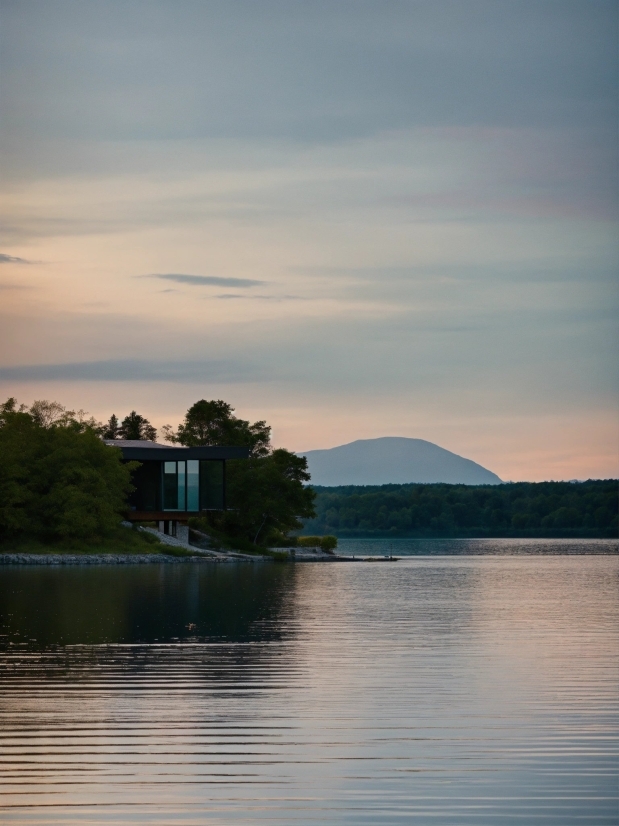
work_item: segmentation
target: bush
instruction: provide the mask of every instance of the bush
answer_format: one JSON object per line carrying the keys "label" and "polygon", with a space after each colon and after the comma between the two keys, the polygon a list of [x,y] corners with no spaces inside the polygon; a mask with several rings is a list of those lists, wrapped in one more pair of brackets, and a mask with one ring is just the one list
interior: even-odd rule
{"label": "bush", "polygon": [[332,553],[337,546],[338,542],[337,537],[330,535],[326,535],[321,537],[320,544],[321,549],[328,553]]}
{"label": "bush", "polygon": [[207,517],[190,517],[188,521],[189,526],[192,530],[197,531],[208,536],[210,540],[212,548],[216,550],[229,550],[252,554],[262,554],[267,551],[266,547],[257,545],[242,537],[232,537],[224,532],[212,527]]}
{"label": "bush", "polygon": [[326,553],[332,553],[337,546],[337,537],[330,535],[326,535],[324,536],[303,536],[297,537],[297,545],[301,547],[318,547]]}

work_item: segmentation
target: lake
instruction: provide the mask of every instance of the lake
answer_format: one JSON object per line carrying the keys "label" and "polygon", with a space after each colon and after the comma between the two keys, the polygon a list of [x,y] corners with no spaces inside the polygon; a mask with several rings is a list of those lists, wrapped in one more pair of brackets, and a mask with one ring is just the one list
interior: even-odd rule
{"label": "lake", "polygon": [[530,543],[496,540],[498,548],[450,545],[381,563],[79,566],[61,568],[6,566],[0,567],[0,749],[1,819],[6,824],[420,824],[614,824],[618,823],[619,707],[619,604],[617,543],[568,542],[536,556]]}
{"label": "lake", "polygon": [[338,543],[338,552],[344,555],[373,556],[378,555],[412,556],[459,555],[525,555],[530,554],[559,555],[606,554],[619,552],[619,541],[612,539],[499,539],[416,539],[396,537],[392,539],[378,538],[339,538]]}

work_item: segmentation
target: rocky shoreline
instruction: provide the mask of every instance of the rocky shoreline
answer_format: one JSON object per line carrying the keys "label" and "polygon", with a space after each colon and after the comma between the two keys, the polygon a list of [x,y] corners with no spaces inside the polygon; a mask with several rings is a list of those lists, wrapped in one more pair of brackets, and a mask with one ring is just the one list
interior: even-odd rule
{"label": "rocky shoreline", "polygon": [[60,565],[90,565],[165,564],[204,563],[273,562],[275,558],[291,562],[342,562],[365,561],[360,557],[342,556],[316,548],[301,547],[277,548],[269,549],[272,555],[258,554],[250,554],[232,550],[215,549],[208,546],[209,537],[196,531],[192,532],[199,539],[204,540],[197,546],[177,538],[162,534],[151,528],[140,527],[139,530],[155,535],[161,544],[173,547],[185,553],[168,553],[164,552],[116,554],[112,553],[40,553],[0,552],[0,565],[4,564],[62,566]]}
{"label": "rocky shoreline", "polygon": [[107,564],[117,565],[136,564],[178,564],[202,562],[219,563],[246,561],[254,562],[263,561],[269,558],[260,556],[254,558],[249,556],[241,558],[221,555],[216,556],[204,555],[174,556],[166,554],[42,554],[17,553],[0,553],[0,564],[43,565],[84,565]]}
{"label": "rocky shoreline", "polygon": [[[163,553],[141,554],[61,554],[57,553],[43,554],[0,552],[0,565],[31,565],[46,566],[88,565],[169,564],[202,563],[231,563],[248,562],[253,563],[274,561],[273,556],[241,554],[235,552],[211,554],[204,553],[178,556]],[[290,555],[288,562],[367,562],[386,561],[381,558],[346,557],[335,555],[307,554]],[[396,557],[391,557],[389,561],[397,561]]]}

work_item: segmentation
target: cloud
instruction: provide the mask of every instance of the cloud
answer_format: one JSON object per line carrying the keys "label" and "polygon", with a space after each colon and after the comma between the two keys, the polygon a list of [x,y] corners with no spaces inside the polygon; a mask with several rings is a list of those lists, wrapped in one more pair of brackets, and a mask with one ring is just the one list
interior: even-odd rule
{"label": "cloud", "polygon": [[216,295],[216,298],[225,300],[236,299],[257,300],[278,301],[287,301],[291,300],[298,301],[310,300],[301,296],[295,295],[283,295],[279,296],[275,295],[254,295],[250,296],[230,293]]}
{"label": "cloud", "polygon": [[195,286],[214,286],[225,287],[246,288],[261,285],[267,282],[258,280],[229,277],[206,276],[182,274],[150,274],[136,277],[139,278],[155,278]]}
{"label": "cloud", "polygon": [[361,136],[414,125],[463,124],[616,123],[614,73],[617,8],[613,0],[548,2],[389,3],[385,5],[359,2],[287,4],[276,2],[223,4],[157,3],[136,0],[128,4],[90,4],[58,3],[44,13],[38,4],[4,3],[6,87],[4,95],[6,130],[16,142],[25,134],[97,136],[103,140],[285,136],[305,142]]}
{"label": "cloud", "polygon": [[173,382],[216,381],[220,383],[234,383],[252,381],[259,378],[259,371],[253,364],[231,360],[199,361],[176,361],[170,362],[130,359],[128,360],[111,360],[24,365],[5,367],[0,367],[0,381],[12,381],[19,382],[42,381],[149,382],[158,381]]}
{"label": "cloud", "polygon": [[[358,291],[359,285],[369,283],[381,291],[388,282],[396,285],[434,283],[478,282],[499,281],[517,283],[533,282],[538,283],[571,282],[583,280],[583,263],[576,261],[572,253],[572,260],[567,264],[563,261],[525,260],[520,262],[507,259],[493,263],[458,261],[446,264],[434,263],[424,266],[412,264],[408,266],[393,266],[389,265],[368,267],[302,266],[292,266],[288,268],[292,275],[308,276],[313,279],[329,279],[331,284],[341,282]],[[611,246],[606,258],[587,267],[587,282],[615,282],[617,278],[615,250]]]}
{"label": "cloud", "polygon": [[[616,111],[616,0],[417,2],[288,4],[273,0],[199,4],[166,0],[82,4],[60,0],[53,4],[5,3],[5,116],[0,127],[6,160],[2,188],[2,246],[26,256],[0,255],[8,283],[45,259],[46,271],[29,291],[2,287],[0,330],[4,387],[21,382],[67,388],[69,405],[89,406],[88,397],[151,392],[161,409],[177,410],[183,393],[223,383],[222,393],[245,397],[259,419],[280,404],[279,420],[299,446],[333,444],[332,421],[341,421],[343,438],[391,434],[428,436],[446,420],[484,442],[489,431],[505,434],[491,443],[499,453],[530,457],[543,412],[580,419],[579,456],[617,386],[612,310],[616,305]],[[531,429],[516,434],[510,416],[528,415]],[[505,478],[516,478],[511,463],[492,460]],[[568,478],[590,474],[591,463],[570,470]],[[556,437],[565,453],[573,449],[567,436]]]}
{"label": "cloud", "polygon": [[6,254],[0,253],[0,264],[7,263],[28,264],[32,262],[22,258]]}

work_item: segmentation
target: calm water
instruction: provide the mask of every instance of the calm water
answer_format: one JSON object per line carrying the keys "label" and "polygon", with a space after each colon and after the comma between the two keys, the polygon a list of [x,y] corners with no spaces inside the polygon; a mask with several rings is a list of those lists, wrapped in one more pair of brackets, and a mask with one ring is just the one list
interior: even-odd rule
{"label": "calm water", "polygon": [[338,551],[344,555],[353,554],[364,556],[385,555],[407,556],[418,555],[468,555],[561,554],[600,554],[619,553],[619,542],[615,539],[543,539],[415,539],[405,538],[385,539],[346,538],[338,540]]}
{"label": "calm water", "polygon": [[50,568],[0,567],[0,748],[1,821],[13,824],[188,824],[614,824],[618,823],[619,559],[616,555],[503,555],[414,557],[391,563],[208,566],[204,565]]}

